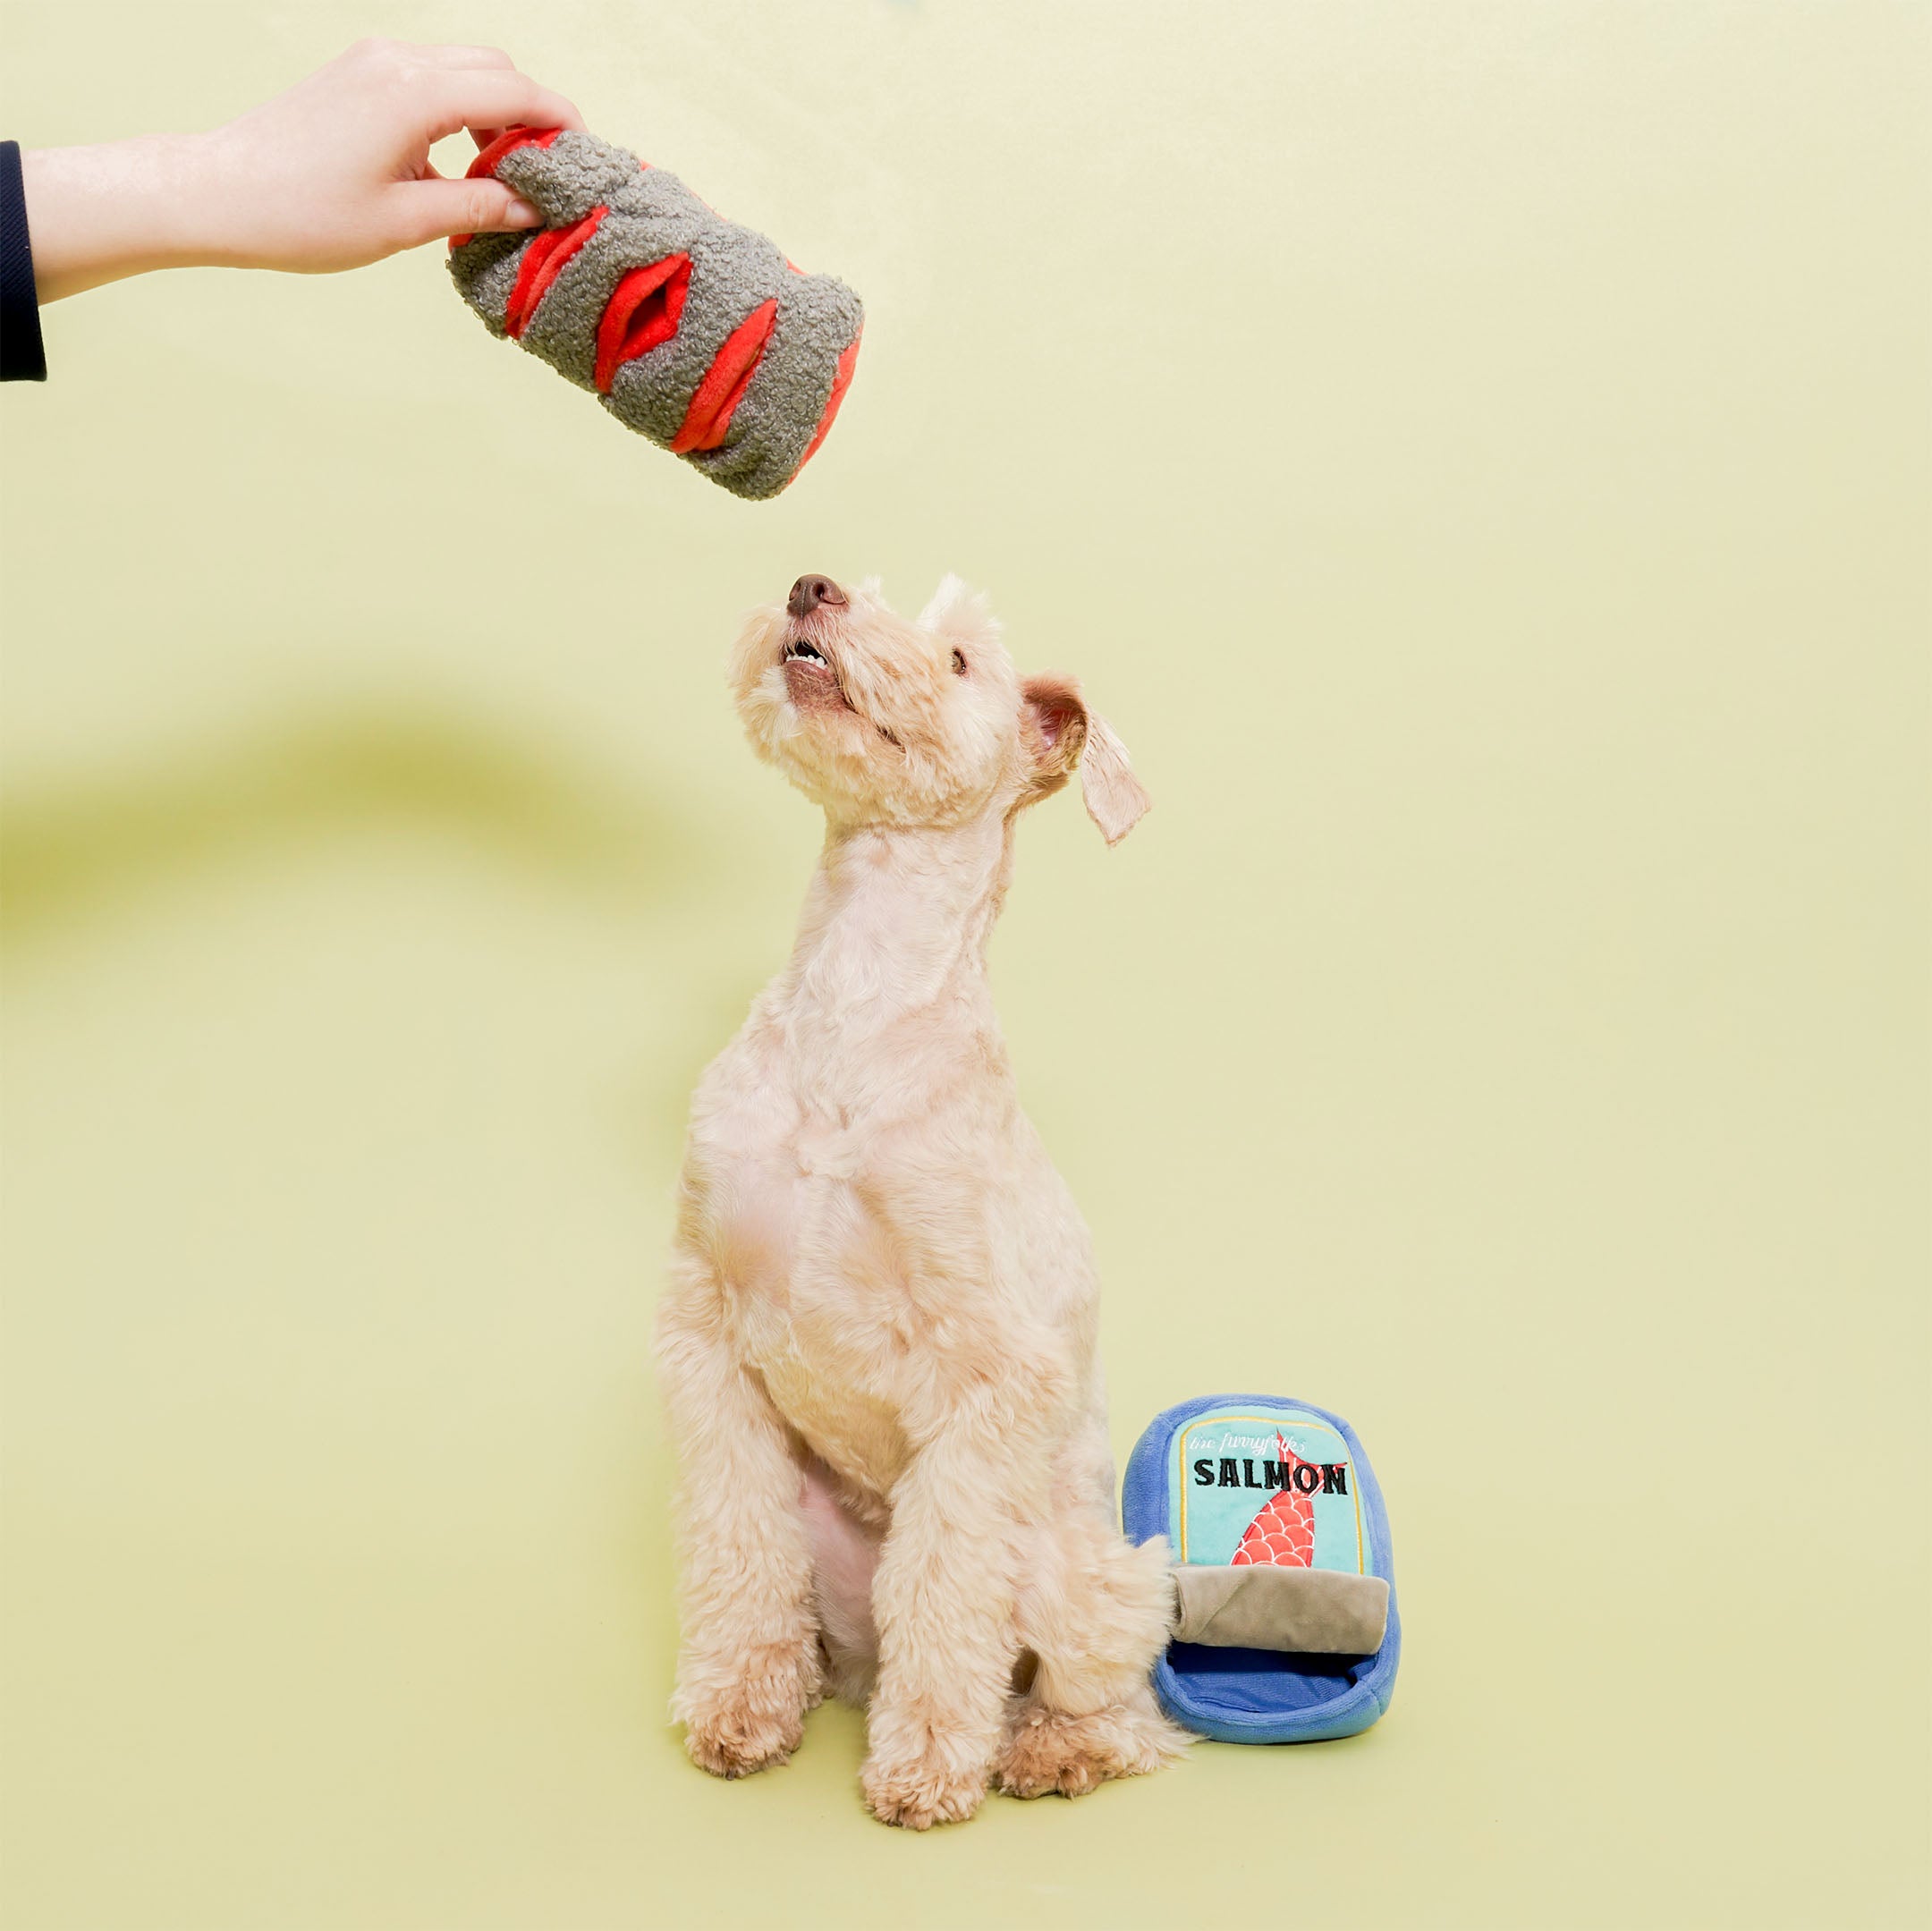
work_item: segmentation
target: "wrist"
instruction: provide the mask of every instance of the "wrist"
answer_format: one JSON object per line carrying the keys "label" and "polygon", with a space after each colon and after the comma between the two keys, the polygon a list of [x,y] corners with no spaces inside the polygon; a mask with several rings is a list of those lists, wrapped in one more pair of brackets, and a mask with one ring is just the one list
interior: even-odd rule
{"label": "wrist", "polygon": [[222,259],[218,235],[204,232],[211,197],[207,191],[206,136],[161,135],[86,147],[35,150],[22,156],[22,176],[39,298],[42,303],[148,270]]}

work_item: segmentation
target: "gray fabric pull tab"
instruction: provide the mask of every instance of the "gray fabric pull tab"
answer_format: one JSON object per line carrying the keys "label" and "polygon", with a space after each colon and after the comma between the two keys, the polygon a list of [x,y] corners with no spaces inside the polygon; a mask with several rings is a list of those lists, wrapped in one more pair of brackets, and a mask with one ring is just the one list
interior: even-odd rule
{"label": "gray fabric pull tab", "polygon": [[1175,1593],[1174,1641],[1314,1654],[1370,1655],[1381,1647],[1386,1630],[1389,1586],[1384,1578],[1317,1569],[1276,1566],[1179,1564],[1171,1570]]}

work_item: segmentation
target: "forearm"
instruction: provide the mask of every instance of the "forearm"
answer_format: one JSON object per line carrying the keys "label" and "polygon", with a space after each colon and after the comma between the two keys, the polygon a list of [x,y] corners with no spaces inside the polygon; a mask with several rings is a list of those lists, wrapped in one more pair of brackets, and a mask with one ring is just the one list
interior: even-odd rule
{"label": "forearm", "polygon": [[197,233],[196,212],[208,191],[203,136],[153,136],[100,145],[34,150],[21,155],[22,175],[38,297],[43,304],[135,274],[164,267],[211,262],[221,258],[212,236]]}

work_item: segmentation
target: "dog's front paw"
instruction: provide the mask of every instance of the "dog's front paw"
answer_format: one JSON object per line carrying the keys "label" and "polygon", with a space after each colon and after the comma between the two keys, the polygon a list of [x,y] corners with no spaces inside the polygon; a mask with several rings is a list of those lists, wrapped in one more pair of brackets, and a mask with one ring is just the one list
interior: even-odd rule
{"label": "dog's front paw", "polygon": [[686,1749],[698,1766],[723,1778],[737,1778],[786,1761],[801,1740],[803,1715],[816,1698],[817,1673],[805,1657],[790,1648],[765,1650],[725,1665],[684,1665],[674,1705],[674,1715],[684,1724]]}
{"label": "dog's front paw", "polygon": [[962,1821],[978,1810],[989,1785],[991,1741],[975,1742],[968,1725],[911,1716],[907,1711],[888,1709],[875,1700],[869,1721],[870,1750],[860,1774],[863,1794],[873,1815],[882,1822],[923,1832],[934,1824]]}
{"label": "dog's front paw", "polygon": [[873,1816],[882,1822],[920,1832],[936,1824],[962,1821],[976,1813],[987,1793],[988,1776],[984,1767],[966,1771],[947,1761],[942,1753],[934,1750],[908,1760],[883,1758],[876,1750],[861,1768],[860,1780],[865,1800]]}

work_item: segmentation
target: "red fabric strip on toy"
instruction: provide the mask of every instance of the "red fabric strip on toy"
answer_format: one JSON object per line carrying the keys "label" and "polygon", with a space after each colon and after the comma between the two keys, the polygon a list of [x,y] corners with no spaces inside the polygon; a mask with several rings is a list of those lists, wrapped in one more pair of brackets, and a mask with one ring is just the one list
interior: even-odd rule
{"label": "red fabric strip on toy", "polygon": [[543,231],[536,235],[526,249],[514,286],[505,306],[505,331],[512,340],[520,338],[544,297],[564,268],[590,238],[608,211],[607,206],[597,206],[568,227]]}
{"label": "red fabric strip on toy", "polygon": [[504,156],[521,147],[531,144],[548,148],[563,131],[561,128],[536,129],[524,126],[514,126],[503,131],[479,152],[466,171],[467,178],[479,178],[494,174],[496,165]]}
{"label": "red fabric strip on toy", "polygon": [[[559,128],[538,130],[523,127],[513,127],[504,131],[479,152],[465,172],[465,178],[480,178],[493,174],[497,162],[512,151],[527,144],[547,148],[563,131]],[[451,250],[474,239],[472,233],[451,236],[449,244]]]}
{"label": "red fabric strip on toy", "polygon": [[854,372],[862,337],[862,329],[841,354],[835,369],[834,381],[826,404],[813,437],[801,459],[793,477],[807,465],[829,434]]}
{"label": "red fabric strip on toy", "polygon": [[608,394],[618,368],[674,337],[689,288],[692,265],[688,255],[675,254],[652,264],[632,268],[619,281],[600,319],[597,330],[594,380],[597,392]]}
{"label": "red fabric strip on toy", "polygon": [[668,447],[674,453],[716,449],[723,443],[733,413],[756,371],[776,318],[777,303],[775,298],[763,302],[726,338],[692,397],[682,426]]}
{"label": "red fabric strip on toy", "polygon": [[1231,1560],[1233,1565],[1259,1564],[1300,1567],[1313,1567],[1314,1513],[1311,1492],[1303,1489],[1292,1479],[1300,1468],[1315,1466],[1297,1456],[1279,1432],[1277,1443],[1287,1483],[1253,1519]]}

